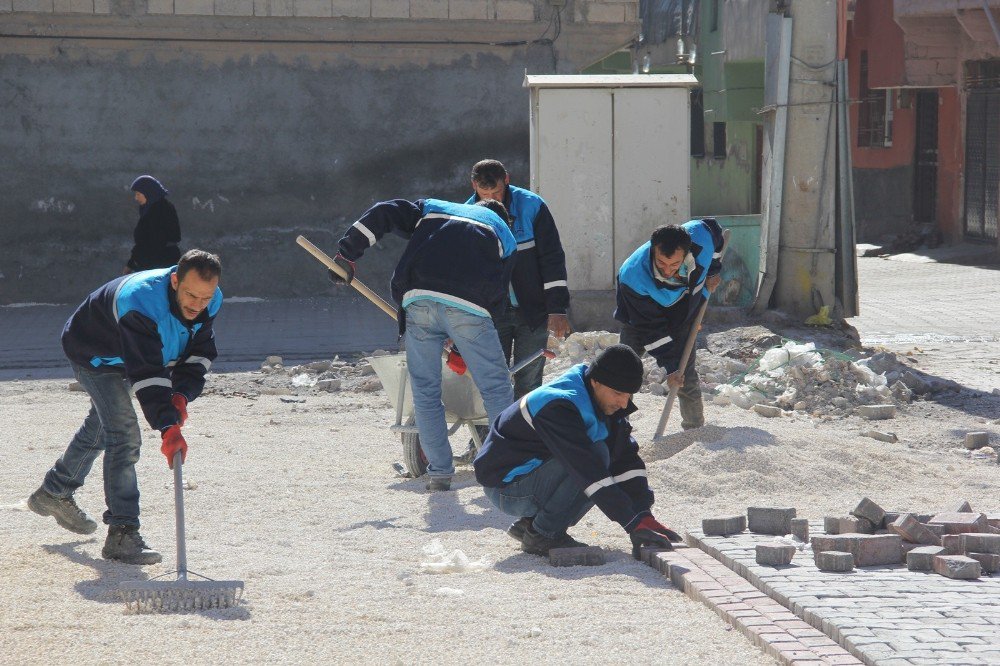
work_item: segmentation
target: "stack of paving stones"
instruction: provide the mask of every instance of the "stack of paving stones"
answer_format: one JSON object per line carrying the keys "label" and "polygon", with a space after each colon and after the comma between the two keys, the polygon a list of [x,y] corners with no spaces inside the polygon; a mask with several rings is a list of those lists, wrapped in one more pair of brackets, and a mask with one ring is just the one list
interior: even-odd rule
{"label": "stack of paving stones", "polygon": [[[705,519],[702,531],[690,530],[687,541],[718,560],[809,627],[822,632],[863,663],[890,666],[909,664],[1000,664],[1000,576],[992,576],[1000,564],[1000,514],[975,513],[966,501],[958,504],[950,511],[933,514],[885,511],[867,497],[849,514],[812,522],[796,517],[794,508],[750,507],[746,515]],[[716,612],[745,610],[714,589],[702,600],[719,604]],[[672,553],[655,553],[650,564],[662,570]],[[763,648],[762,640],[751,625],[742,631]],[[783,663],[801,663],[782,654],[768,651]],[[821,658],[809,663],[854,663],[858,661],[827,661]],[[972,585],[962,578],[976,578]]]}

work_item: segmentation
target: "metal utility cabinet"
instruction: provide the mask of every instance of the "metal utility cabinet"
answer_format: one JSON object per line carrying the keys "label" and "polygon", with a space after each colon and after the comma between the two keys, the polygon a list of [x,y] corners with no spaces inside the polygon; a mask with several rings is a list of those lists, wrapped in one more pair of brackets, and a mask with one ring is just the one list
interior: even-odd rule
{"label": "metal utility cabinet", "polygon": [[530,147],[531,189],[543,197],[552,211],[566,252],[569,287],[574,294],[574,318],[576,325],[610,326],[615,274],[625,259],[646,240],[656,226],[667,223],[681,224],[689,220],[690,126],[689,89],[698,83],[692,75],[527,75],[524,85],[530,89]]}

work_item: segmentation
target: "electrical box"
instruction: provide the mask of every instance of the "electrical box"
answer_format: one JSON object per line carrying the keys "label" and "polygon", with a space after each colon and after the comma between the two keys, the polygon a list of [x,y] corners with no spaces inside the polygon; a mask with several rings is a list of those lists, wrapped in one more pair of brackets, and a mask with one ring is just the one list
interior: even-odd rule
{"label": "electrical box", "polygon": [[[570,291],[612,291],[618,267],[662,224],[683,224],[689,220],[690,134],[689,90],[698,83],[693,75],[527,75],[524,85],[530,89],[530,152],[531,188],[546,201],[554,217],[566,255]],[[603,301],[595,312],[607,309]]]}

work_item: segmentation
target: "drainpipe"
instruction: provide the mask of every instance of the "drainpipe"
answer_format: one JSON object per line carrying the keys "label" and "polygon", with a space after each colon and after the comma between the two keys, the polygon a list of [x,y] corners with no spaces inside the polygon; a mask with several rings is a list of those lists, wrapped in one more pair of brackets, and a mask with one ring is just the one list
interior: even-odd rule
{"label": "drainpipe", "polygon": [[997,44],[1000,45],[1000,29],[992,13],[988,0],[982,0],[983,9],[991,26]]}

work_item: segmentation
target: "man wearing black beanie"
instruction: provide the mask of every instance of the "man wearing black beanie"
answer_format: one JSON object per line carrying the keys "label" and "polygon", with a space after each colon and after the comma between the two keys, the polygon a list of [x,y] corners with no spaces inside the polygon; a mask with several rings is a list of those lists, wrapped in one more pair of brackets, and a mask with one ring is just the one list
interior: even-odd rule
{"label": "man wearing black beanie", "polygon": [[641,386],[644,366],[636,353],[626,345],[615,345],[605,350],[590,366],[578,364],[552,382],[539,387],[508,408],[495,420],[474,465],[476,475],[490,501],[506,514],[520,517],[507,532],[521,543],[525,552],[547,556],[550,549],[585,546],[566,533],[595,505],[630,534],[635,558],[643,545],[668,549],[682,537],[656,521],[652,514],[653,494],[648,486],[645,466],[641,458],[627,418],[636,408],[630,398]]}

